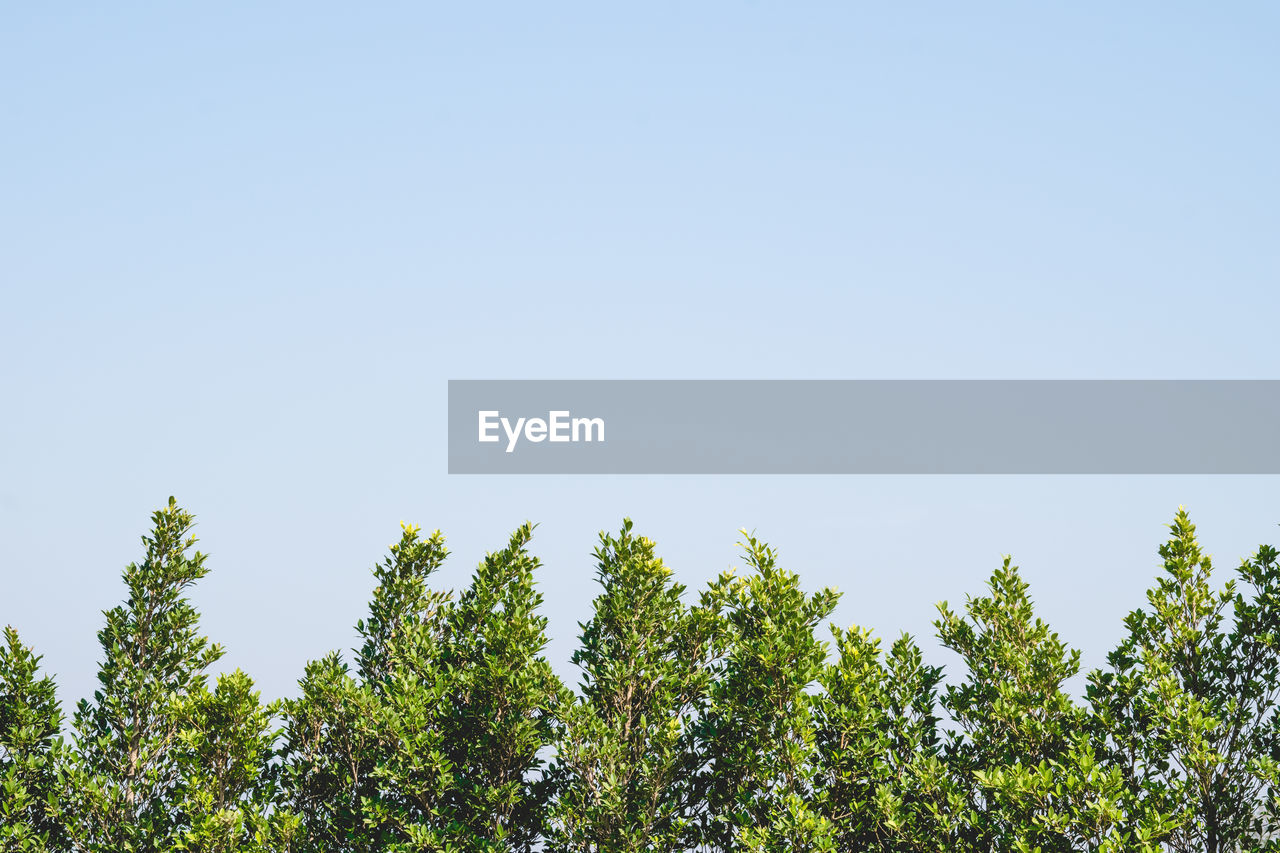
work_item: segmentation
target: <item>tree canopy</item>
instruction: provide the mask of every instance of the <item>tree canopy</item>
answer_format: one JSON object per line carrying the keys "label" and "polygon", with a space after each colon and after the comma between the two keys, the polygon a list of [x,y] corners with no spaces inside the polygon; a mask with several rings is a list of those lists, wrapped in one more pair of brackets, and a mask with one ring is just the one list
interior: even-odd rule
{"label": "tree canopy", "polygon": [[1184,509],[1174,515],[1146,601],[1124,618],[1125,635],[1100,669],[1080,674],[1080,653],[1037,615],[1030,584],[1008,557],[962,606],[937,605],[936,640],[960,661],[950,672],[930,662],[920,640],[904,634],[886,645],[869,627],[826,625],[840,596],[835,589],[808,590],[771,545],[744,531],[741,569],[721,573],[692,595],[628,519],[595,546],[597,593],[570,662],[580,672],[576,690],[560,682],[544,653],[549,637],[529,523],[481,560],[464,590],[439,589],[433,577],[448,557],[444,536],[408,524],[374,569],[367,614],[354,626],[355,650],[322,652],[302,667],[297,698],[264,702],[245,671],[217,669],[225,650],[203,634],[189,593],[210,569],[193,536],[194,517],[172,500],[153,514],[140,559],[123,570],[124,601],[103,612],[98,687],[67,719],[40,656],[9,626],[0,645],[0,851],[150,852],[179,851],[669,853],[680,851],[955,851],[1027,853],[1217,853],[1280,850],[1280,557],[1264,545],[1219,579]]}

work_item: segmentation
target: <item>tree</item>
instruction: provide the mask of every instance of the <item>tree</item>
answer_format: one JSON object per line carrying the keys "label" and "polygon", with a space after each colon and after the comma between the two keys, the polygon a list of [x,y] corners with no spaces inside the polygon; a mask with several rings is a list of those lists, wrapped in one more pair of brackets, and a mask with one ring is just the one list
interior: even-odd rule
{"label": "tree", "polygon": [[445,680],[440,658],[448,594],[429,590],[428,581],[448,556],[440,531],[423,540],[418,527],[402,524],[400,540],[373,572],[377,581],[367,616],[356,625],[362,641],[354,676],[336,652],[308,665],[301,683],[302,697],[288,704],[285,737],[286,780],[303,826],[304,848],[319,851],[428,850],[445,848],[448,817],[444,812],[444,792],[452,786],[452,768],[440,752],[440,728]]}
{"label": "tree", "polygon": [[702,822],[702,846],[708,850],[817,851],[832,849],[832,827],[813,807],[810,799],[816,747],[812,715],[815,700],[809,690],[823,673],[827,645],[815,637],[815,627],[830,615],[840,596],[828,587],[809,596],[800,588],[798,576],[779,567],[775,550],[744,531],[746,560],[753,573],[743,579],[728,571],[715,581],[704,596],[704,604],[721,612],[728,651],[716,670],[706,711],[699,723],[699,738],[707,754],[708,770],[704,778],[706,812]]}
{"label": "tree", "polygon": [[945,839],[956,830],[947,822],[956,806],[947,802],[948,780],[939,760],[937,693],[943,669],[925,664],[919,647],[904,634],[882,655],[879,641],[865,629],[833,630],[839,657],[823,671],[815,715],[818,772],[815,777],[816,806],[831,824],[838,850],[878,851],[937,851],[945,849]]}
{"label": "tree", "polygon": [[177,828],[171,841],[173,850],[206,853],[230,853],[234,851],[278,853],[289,849],[297,832],[297,819],[282,808],[277,796],[275,759],[277,734],[271,726],[280,704],[263,705],[250,677],[239,670],[218,677],[214,690],[200,690],[186,697],[179,712],[184,724],[179,734],[176,756],[180,777],[173,796]]}
{"label": "tree", "polygon": [[[0,852],[425,853],[676,853],[867,851],[871,853],[1239,853],[1280,850],[1280,560],[1275,547],[1262,546],[1220,587],[1185,511],[1179,511],[1160,550],[1163,568],[1105,667],[1089,674],[1084,705],[1066,691],[1081,658],[1035,613],[1028,585],[1008,558],[961,610],[938,605],[937,638],[961,660],[960,676],[949,684],[907,635],[885,648],[868,629],[832,627],[836,657],[814,633],[839,598],[831,588],[807,594],[769,546],[744,533],[747,573],[722,573],[692,605],[650,542],[625,521],[617,535],[601,534],[595,553],[599,590],[572,660],[582,673],[577,697],[556,678],[543,654],[547,640],[528,523],[480,563],[461,595],[430,588],[447,555],[443,536],[408,525],[374,572],[376,582],[350,666],[337,651],[307,665],[297,700],[265,703],[245,672],[209,673],[223,651],[202,635],[188,592],[208,570],[191,534],[194,518],[171,501],[153,515],[143,558],[125,568],[126,601],[105,613],[98,690],[76,707],[68,744],[53,681],[11,627],[0,645]],[[277,717],[284,716],[284,748],[278,749]]]}
{"label": "tree", "polygon": [[951,733],[945,748],[946,761],[964,797],[964,817],[954,847],[976,851],[1013,850],[1071,851],[1071,842],[1024,791],[1062,765],[1084,726],[1084,714],[1064,690],[1064,683],[1079,671],[1079,651],[1069,649],[1041,618],[1035,617],[1028,587],[1008,557],[988,581],[989,596],[968,598],[963,616],[951,610],[945,602],[939,604],[938,637],[945,646],[960,655],[966,667],[965,681],[946,687],[942,705],[959,729]]}
{"label": "tree", "polygon": [[117,853],[182,849],[208,851],[251,850],[268,825],[269,798],[263,788],[274,737],[266,728],[272,709],[262,709],[247,677],[240,672],[221,678],[214,692],[208,691],[206,670],[222,657],[223,650],[199,633],[198,613],[184,594],[207,573],[205,554],[189,553],[197,541],[190,533],[195,518],[170,499],[168,506],[152,514],[153,531],[143,538],[146,557],[123,571],[129,597],[124,604],[106,612],[106,625],[98,634],[103,653],[94,698],[80,701],[74,720],[76,755],[71,777],[69,833],[75,850]]}
{"label": "tree", "polygon": [[527,523],[516,530],[505,549],[487,555],[478,567],[471,584],[449,611],[441,663],[447,678],[446,702],[441,723],[441,750],[453,773],[455,785],[446,798],[454,823],[452,843],[460,851],[532,851],[544,831],[547,784],[541,776],[542,752],[557,740],[556,717],[570,696],[541,653],[547,642],[545,617],[537,613],[543,598],[535,589],[533,574],[541,563],[526,550],[534,527]]}
{"label": "tree", "polygon": [[301,822],[300,850],[345,853],[374,850],[364,819],[364,795],[379,752],[375,725],[378,707],[369,691],[356,683],[339,653],[333,652],[320,660],[307,663],[300,685],[301,697],[286,704],[286,726],[284,732],[285,788],[289,805]]}
{"label": "tree", "polygon": [[1221,590],[1212,588],[1212,561],[1201,549],[1186,509],[1180,509],[1170,527],[1171,538],[1160,548],[1162,573],[1147,594],[1148,608],[1133,611],[1124,620],[1129,634],[1108,657],[1108,668],[1090,673],[1088,695],[1108,748],[1107,759],[1122,773],[1136,804],[1145,813],[1166,813],[1172,826],[1166,842],[1169,850],[1214,852],[1274,849],[1277,824],[1274,798],[1278,779],[1277,698],[1280,688],[1280,575],[1275,548],[1264,546],[1238,568],[1238,578],[1250,591],[1247,595],[1233,578]]}
{"label": "tree", "polygon": [[685,587],[673,581],[671,572],[656,555],[653,541],[635,535],[629,518],[616,537],[602,534],[595,555],[600,593],[594,601],[592,618],[582,626],[581,643],[572,660],[582,671],[581,698],[563,708],[564,730],[558,742],[552,777],[556,791],[550,849],[599,853],[685,851],[697,805],[694,785],[702,760],[692,739],[692,716],[708,692],[710,663],[716,654],[714,613],[683,604]]}
{"label": "tree", "polygon": [[39,675],[40,657],[21,643],[17,631],[9,625],[4,632],[4,645],[0,647],[0,851],[41,851],[61,848],[65,841],[60,819],[61,797],[60,767],[63,760],[63,745],[59,735],[62,717],[52,678]]}
{"label": "tree", "polygon": [[459,600],[428,590],[427,579],[447,557],[441,534],[422,540],[416,527],[406,525],[390,556],[375,571],[378,581],[367,618],[357,626],[363,641],[354,675],[336,652],[308,666],[302,682],[303,697],[289,705],[286,756],[294,804],[305,828],[305,849],[321,851],[532,851],[543,829],[546,784],[539,777],[542,750],[553,741],[555,716],[565,691],[541,653],[546,643],[546,619],[536,613],[541,602],[532,578],[538,563],[526,550],[533,526],[519,527],[506,549],[487,555]]}

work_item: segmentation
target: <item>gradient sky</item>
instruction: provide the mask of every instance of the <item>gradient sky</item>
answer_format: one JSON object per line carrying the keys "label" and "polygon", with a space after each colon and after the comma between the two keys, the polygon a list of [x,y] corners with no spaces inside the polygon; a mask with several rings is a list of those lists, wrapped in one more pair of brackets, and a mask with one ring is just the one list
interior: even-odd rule
{"label": "gradient sky", "polygon": [[38,648],[69,702],[93,690],[102,610],[122,600],[121,568],[138,557],[149,514],[172,494],[195,513],[212,572],[194,594],[206,630],[269,696],[291,695],[306,660],[352,644],[379,561],[402,519],[447,532],[454,555],[440,582],[454,586],[523,519],[534,519],[552,641],[548,653],[562,676],[593,595],[593,537],[629,514],[692,589],[736,562],[737,528],[754,528],[811,587],[831,583],[845,592],[835,621],[924,635],[935,661],[951,661],[929,641],[935,601],[975,594],[1006,552],[1023,567],[1043,615],[1096,666],[1154,575],[1165,525],[1185,503],[1222,570],[1280,532],[1280,477],[472,477],[446,475],[445,410],[447,378],[1280,378],[1275,312],[1280,305],[1280,7],[1268,3],[848,4],[735,2],[615,4],[311,4],[10,4],[0,11],[0,614]]}

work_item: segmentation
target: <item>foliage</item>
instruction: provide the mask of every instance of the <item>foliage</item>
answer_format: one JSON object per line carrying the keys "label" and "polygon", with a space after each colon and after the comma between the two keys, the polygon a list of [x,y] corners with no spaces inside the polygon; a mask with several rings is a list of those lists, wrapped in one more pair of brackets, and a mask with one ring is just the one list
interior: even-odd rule
{"label": "foliage", "polygon": [[708,693],[710,663],[715,656],[715,615],[700,607],[689,608],[681,601],[685,590],[655,553],[655,543],[633,533],[631,520],[625,520],[618,537],[603,535],[595,554],[601,594],[595,599],[593,617],[582,626],[581,645],[572,658],[583,674],[580,698],[563,708],[564,730],[556,745],[556,763],[552,773],[556,791],[551,838],[552,849],[567,851],[680,851],[686,849],[698,803],[694,788],[702,760],[692,738],[692,719]]}
{"label": "foliage", "polygon": [[116,853],[171,850],[209,851],[258,850],[277,834],[273,828],[287,823],[287,814],[269,815],[274,795],[266,777],[275,739],[268,726],[273,708],[262,708],[247,676],[238,672],[219,678],[214,691],[208,690],[206,670],[221,658],[224,650],[199,633],[198,613],[185,595],[192,585],[207,574],[206,555],[191,551],[197,541],[190,533],[195,518],[170,499],[168,506],[152,514],[153,532],[143,538],[145,558],[124,569],[128,600],[106,613],[106,625],[98,634],[103,654],[94,698],[80,701],[74,720],[76,753],[67,765],[69,807],[65,824],[74,850]]}
{"label": "foliage", "polygon": [[1079,673],[1079,652],[1071,649],[1034,612],[1027,584],[1008,558],[989,580],[989,596],[968,599],[965,618],[940,604],[939,639],[964,659],[966,680],[945,690],[942,706],[960,729],[951,733],[945,751],[946,766],[963,798],[953,842],[954,849],[1033,851],[1150,851],[1168,833],[1174,819],[1164,810],[1147,808],[1133,797],[1117,769],[1100,760],[1096,721],[1066,693],[1065,683]]}
{"label": "foliage", "polygon": [[1265,545],[1240,565],[1236,578],[1217,591],[1211,585],[1212,563],[1197,543],[1195,527],[1182,509],[1170,526],[1171,537],[1160,549],[1164,571],[1147,595],[1149,608],[1132,611],[1124,622],[1129,633],[1108,659],[1109,668],[1091,673],[1088,692],[1100,729],[1107,735],[1107,762],[1123,775],[1132,797],[1146,810],[1169,814],[1175,826],[1168,834],[1166,848],[1175,851],[1222,851],[1276,849],[1277,818],[1274,795],[1278,779],[1277,695],[1280,690],[1280,570],[1275,549]]}
{"label": "foliage", "polygon": [[868,851],[920,851],[941,849],[941,841],[956,832],[947,820],[954,808],[948,806],[947,795],[953,787],[940,762],[936,703],[942,668],[925,665],[920,648],[907,636],[902,636],[882,655],[879,641],[865,629],[833,630],[838,657],[823,672],[815,717],[818,771],[815,781],[818,808],[833,827],[838,849]]}
{"label": "foliage", "polygon": [[567,698],[565,689],[541,653],[547,642],[545,617],[537,613],[543,597],[534,588],[533,573],[540,564],[525,548],[532,534],[532,525],[525,524],[513,534],[506,549],[488,555],[478,568],[471,584],[448,614],[442,665],[448,679],[445,713],[441,722],[443,751],[456,779],[456,789],[449,799],[457,824],[455,847],[459,850],[490,851],[526,851],[534,849],[544,826],[547,784],[536,775],[543,762],[540,753],[556,739],[558,711]]}
{"label": "foliage", "polygon": [[0,851],[37,851],[59,847],[65,842],[59,820],[61,787],[59,768],[63,745],[59,737],[62,715],[52,678],[39,675],[40,657],[21,643],[17,631],[9,625],[4,632],[4,645],[0,647]]}
{"label": "foliage", "polygon": [[527,523],[516,531],[505,550],[487,555],[460,599],[427,589],[427,580],[448,555],[439,532],[423,541],[416,526],[404,525],[401,540],[375,572],[378,581],[367,618],[356,627],[364,641],[354,675],[336,653],[308,666],[301,684],[303,697],[290,704],[285,753],[294,804],[305,828],[302,849],[330,851],[520,851],[532,849],[543,830],[546,784],[538,775],[541,751],[553,740],[556,714],[565,690],[540,654],[546,643],[546,619],[536,613],[541,600],[532,579],[539,562],[525,550],[533,529]]}
{"label": "foliage", "polygon": [[213,691],[201,690],[187,697],[178,711],[183,721],[175,756],[181,776],[174,796],[178,828],[171,842],[173,850],[219,853],[226,851],[269,851],[287,849],[296,833],[296,818],[277,807],[275,751],[277,736],[271,724],[279,709],[278,702],[263,706],[250,678],[239,670],[219,676]]}
{"label": "foliage", "polygon": [[946,746],[946,759],[964,795],[966,809],[955,847],[974,851],[1029,849],[1070,851],[1070,842],[1046,822],[1044,814],[1015,792],[1033,783],[1033,777],[1061,765],[1083,723],[1083,714],[1064,690],[1064,683],[1079,671],[1079,651],[1070,650],[1042,620],[1035,617],[1028,587],[1008,558],[988,581],[989,595],[968,599],[963,617],[942,603],[936,625],[941,643],[961,656],[966,670],[965,680],[944,690],[943,706],[959,730],[952,732]]}
{"label": "foliage", "polygon": [[707,764],[704,781],[706,799],[701,841],[704,848],[712,851],[749,850],[819,851],[833,849],[833,827],[814,809],[811,799],[816,743],[812,717],[816,700],[810,689],[822,675],[828,647],[814,633],[816,626],[830,615],[839,597],[833,589],[823,589],[809,596],[800,587],[798,575],[778,567],[776,550],[744,532],[743,548],[752,574],[743,578],[729,571],[712,583],[703,601],[720,612],[726,655],[717,665],[705,713],[698,725]]}
{"label": "foliage", "polygon": [[527,523],[481,562],[461,595],[430,588],[447,555],[443,536],[408,525],[374,572],[376,583],[350,664],[336,651],[307,664],[295,700],[265,703],[241,670],[212,674],[223,650],[203,635],[188,592],[208,571],[190,533],[195,519],[172,500],[153,515],[142,560],[125,568],[126,601],[105,613],[98,690],[77,706],[66,740],[53,680],[10,627],[0,648],[0,853],[199,851],[203,853],[508,853],[652,853],[746,851],[1205,853],[1280,850],[1280,556],[1263,545],[1220,587],[1184,510],[1172,522],[1159,576],[1104,667],[1089,674],[1083,703],[1069,692],[1081,656],[1036,616],[1028,584],[1008,558],[961,611],[939,604],[936,636],[961,662],[950,680],[907,635],[885,648],[867,628],[831,628],[833,648],[816,634],[839,600],[831,588],[807,594],[769,545],[744,533],[747,574],[720,574],[694,600],[628,519],[595,549],[599,590],[572,660],[582,675],[576,695],[558,681],[543,653],[548,637]]}
{"label": "foliage", "polygon": [[439,531],[423,540],[417,527],[402,524],[401,539],[373,572],[378,582],[369,606],[369,616],[356,625],[363,642],[354,676],[336,652],[306,666],[299,699],[288,703],[285,735],[286,785],[304,830],[300,849],[322,851],[372,851],[413,840],[422,849],[443,849],[441,799],[452,773],[439,749],[442,677],[438,651],[444,628],[442,608],[449,597],[430,591],[426,583],[448,555]]}

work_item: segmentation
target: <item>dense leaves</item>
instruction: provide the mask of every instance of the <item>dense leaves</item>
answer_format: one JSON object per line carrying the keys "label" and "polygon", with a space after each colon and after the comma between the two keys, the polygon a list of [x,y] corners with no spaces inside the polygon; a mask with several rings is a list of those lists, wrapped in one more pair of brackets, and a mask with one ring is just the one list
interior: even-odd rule
{"label": "dense leaves", "polygon": [[703,759],[693,738],[692,724],[706,699],[710,683],[709,665],[717,654],[715,614],[704,607],[689,607],[683,602],[684,587],[673,581],[671,572],[656,555],[653,541],[635,535],[628,519],[617,537],[603,535],[595,553],[600,594],[595,600],[593,617],[582,627],[582,645],[572,658],[583,674],[579,699],[563,707],[564,729],[555,746],[552,849],[568,851],[682,851],[695,839],[694,824],[701,803],[696,786]]}
{"label": "dense leaves", "polygon": [[106,626],[98,633],[103,655],[95,695],[79,703],[73,722],[74,747],[61,768],[64,779],[59,828],[71,849],[82,851],[220,851],[277,849],[282,836],[274,829],[289,822],[287,812],[274,813],[272,708],[263,708],[249,678],[239,671],[219,677],[210,691],[206,670],[222,657],[222,649],[199,633],[198,615],[185,593],[207,572],[205,555],[194,551],[193,517],[170,498],[168,506],[154,513],[152,532],[143,538],[145,558],[125,568],[126,602],[106,612]]}
{"label": "dense leaves", "polygon": [[968,599],[964,617],[939,604],[938,635],[943,644],[960,655],[968,672],[963,680],[946,689],[942,704],[957,727],[946,747],[947,763],[964,797],[964,811],[955,847],[966,850],[1042,849],[1046,853],[1073,849],[1068,839],[1053,827],[1033,799],[1021,795],[1047,769],[1052,777],[1059,777],[1074,735],[1081,728],[1082,712],[1064,690],[1065,682],[1079,671],[1079,652],[1068,648],[1046,623],[1034,616],[1028,586],[1008,559],[991,577],[987,596]]}
{"label": "dense leaves", "polygon": [[194,518],[171,499],[153,518],[141,561],[125,567],[126,601],[104,613],[98,688],[66,722],[40,657],[8,627],[0,651],[0,851],[154,851],[368,853],[375,851],[633,853],[760,851],[1208,853],[1280,850],[1280,556],[1265,545],[1221,582],[1183,510],[1174,519],[1146,605],[1125,618],[1126,636],[1076,697],[1081,655],[1036,615],[1029,584],[1008,558],[959,610],[939,604],[936,639],[960,661],[949,677],[909,635],[886,646],[865,627],[820,629],[839,600],[834,589],[807,592],[771,546],[744,533],[745,572],[724,572],[693,598],[628,519],[617,534],[601,534],[595,553],[598,592],[572,661],[581,674],[577,692],[563,686],[542,653],[548,640],[527,523],[481,562],[460,594],[430,586],[447,556],[443,536],[408,525],[374,572],[374,588],[350,658],[333,651],[305,665],[296,699],[264,703],[244,671],[213,672],[224,651],[203,635],[188,592],[209,570],[191,535]]}
{"label": "dense leaves", "polygon": [[426,582],[447,556],[439,531],[424,540],[416,527],[406,525],[387,559],[373,571],[378,582],[367,617],[356,626],[363,642],[353,674],[337,652],[309,665],[301,683],[303,697],[289,705],[284,756],[294,806],[305,828],[301,849],[323,851],[530,851],[543,831],[547,799],[540,752],[552,741],[565,691],[541,653],[547,639],[532,576],[539,563],[526,550],[533,526],[518,528],[505,549],[488,555],[476,571],[471,586],[454,602],[449,594],[430,590]]}
{"label": "dense leaves", "polygon": [[[423,540],[417,527],[403,525],[401,538],[374,572],[377,582],[366,618],[356,625],[363,642],[353,674],[337,651],[308,664],[300,684],[302,697],[288,704],[284,747],[286,787],[304,828],[300,849],[320,851],[367,851],[387,849],[445,849],[441,828],[450,822],[443,798],[453,788],[452,769],[445,759],[439,721],[448,698],[439,659],[446,625],[442,610],[449,596],[430,590],[426,582],[448,555],[439,532]],[[401,848],[407,841],[419,845]]]}
{"label": "dense leaves", "polygon": [[826,668],[820,679],[824,691],[818,698],[815,719],[817,809],[831,825],[838,850],[907,851],[939,849],[940,840],[956,835],[945,796],[953,788],[940,761],[937,694],[942,668],[925,665],[920,648],[905,634],[885,652],[868,630],[832,628],[838,657]]}
{"label": "dense leaves", "polygon": [[1108,659],[1108,668],[1090,675],[1089,697],[1107,742],[1109,763],[1122,774],[1132,796],[1148,811],[1163,813],[1175,824],[1166,848],[1180,853],[1280,849],[1280,841],[1272,840],[1278,826],[1275,795],[1280,778],[1277,703],[1280,686],[1280,575],[1275,548],[1263,545],[1220,590],[1211,584],[1212,563],[1200,548],[1187,513],[1180,511],[1171,527],[1172,537],[1160,550],[1164,569],[1148,595],[1148,608],[1133,611],[1124,621],[1129,633]]}
{"label": "dense leaves", "polygon": [[0,851],[36,851],[61,848],[66,842],[60,818],[60,794],[59,765],[64,759],[59,734],[62,718],[52,679],[39,673],[40,658],[22,644],[15,629],[7,627],[4,632],[4,644],[0,648]]}
{"label": "dense leaves", "polygon": [[730,571],[712,583],[704,599],[723,613],[720,629],[728,651],[716,667],[705,714],[698,727],[708,761],[702,846],[707,850],[816,851],[833,849],[833,827],[813,806],[811,795],[817,747],[812,718],[816,697],[809,691],[823,673],[827,645],[815,637],[814,628],[831,614],[839,595],[825,588],[810,596],[801,589],[798,575],[779,567],[775,550],[749,535],[742,544],[751,573],[743,578]]}

